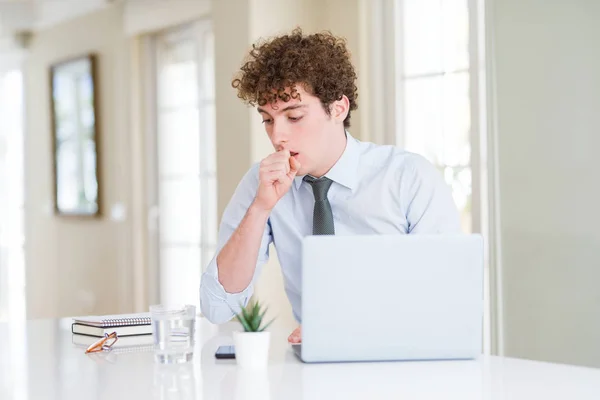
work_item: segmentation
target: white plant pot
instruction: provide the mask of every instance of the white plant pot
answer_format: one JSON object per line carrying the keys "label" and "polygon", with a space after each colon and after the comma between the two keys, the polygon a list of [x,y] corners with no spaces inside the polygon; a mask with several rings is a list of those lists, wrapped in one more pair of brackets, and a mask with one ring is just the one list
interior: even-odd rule
{"label": "white plant pot", "polygon": [[237,364],[241,367],[251,369],[266,368],[268,364],[268,360],[270,341],[270,332],[265,331],[261,332],[241,332],[235,331],[233,334],[235,349],[235,355]]}

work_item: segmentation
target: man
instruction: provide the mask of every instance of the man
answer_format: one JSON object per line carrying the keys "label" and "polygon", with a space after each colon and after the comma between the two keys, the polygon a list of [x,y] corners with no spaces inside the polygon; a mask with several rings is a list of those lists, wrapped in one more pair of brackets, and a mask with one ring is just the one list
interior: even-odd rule
{"label": "man", "polygon": [[[232,309],[239,310],[239,303],[246,304],[253,291],[253,284],[268,256],[268,246],[272,241],[276,247],[282,270],[285,289],[296,320],[301,324],[301,241],[304,236],[314,234],[407,234],[460,232],[458,213],[447,186],[435,168],[423,158],[391,146],[381,146],[356,140],[346,130],[350,125],[350,113],[357,108],[356,75],[344,40],[327,33],[305,35],[298,29],[291,33],[254,46],[233,85],[238,91],[238,96],[247,103],[257,107],[275,151],[249,170],[239,184],[222,217],[216,256],[209,265],[201,280],[200,300],[203,314],[214,323],[226,322],[233,317]],[[301,342],[301,330],[299,326],[288,339],[292,344]]]}

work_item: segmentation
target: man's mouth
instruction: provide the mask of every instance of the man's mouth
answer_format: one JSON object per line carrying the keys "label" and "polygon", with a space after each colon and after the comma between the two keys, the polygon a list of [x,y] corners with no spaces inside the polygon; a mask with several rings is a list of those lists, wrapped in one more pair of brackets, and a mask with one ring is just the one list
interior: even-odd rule
{"label": "man's mouth", "polygon": [[297,155],[299,153],[295,152],[290,152],[290,155],[293,157]]}

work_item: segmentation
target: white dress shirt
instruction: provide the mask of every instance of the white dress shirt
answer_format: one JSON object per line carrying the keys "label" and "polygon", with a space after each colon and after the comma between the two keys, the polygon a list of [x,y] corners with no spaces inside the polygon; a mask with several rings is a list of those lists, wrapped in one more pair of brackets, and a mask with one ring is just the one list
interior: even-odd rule
{"label": "white dress shirt", "polygon": [[[347,145],[341,157],[325,176],[333,181],[328,193],[328,199],[331,205],[336,235],[377,234],[457,233],[461,231],[458,212],[448,187],[440,174],[429,161],[420,156],[392,146],[383,146],[356,140],[347,132]],[[213,323],[224,323],[233,317],[232,309],[239,311],[239,303],[246,304],[253,292],[253,285],[260,273],[262,265],[268,260],[270,243],[274,243],[281,266],[285,289],[296,320],[301,323],[301,245],[303,236],[312,235],[312,226],[314,199],[311,186],[297,175],[290,189],[279,201],[273,209],[264,230],[253,280],[246,289],[238,293],[227,293],[218,280],[216,254],[201,277],[200,300],[202,313]],[[217,255],[238,226],[255,197],[259,182],[259,166],[257,162],[243,177],[223,214],[218,237]]]}

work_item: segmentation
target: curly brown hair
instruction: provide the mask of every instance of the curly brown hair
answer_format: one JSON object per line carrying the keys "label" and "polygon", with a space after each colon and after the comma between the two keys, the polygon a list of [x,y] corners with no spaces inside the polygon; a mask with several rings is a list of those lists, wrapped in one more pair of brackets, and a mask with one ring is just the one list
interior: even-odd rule
{"label": "curly brown hair", "polygon": [[[238,90],[238,97],[248,104],[262,106],[268,103],[273,104],[279,99],[286,101],[301,97],[295,88],[298,83],[309,93],[319,98],[325,111],[330,115],[330,105],[337,100],[341,100],[344,94],[349,100],[349,112],[343,123],[345,128],[350,127],[350,111],[357,109],[357,87],[355,83],[357,77],[347,48],[345,39],[335,36],[329,31],[307,35],[304,35],[300,28],[296,28],[291,33],[254,44],[237,76],[232,82],[232,86]],[[290,87],[290,93],[285,92]]]}

